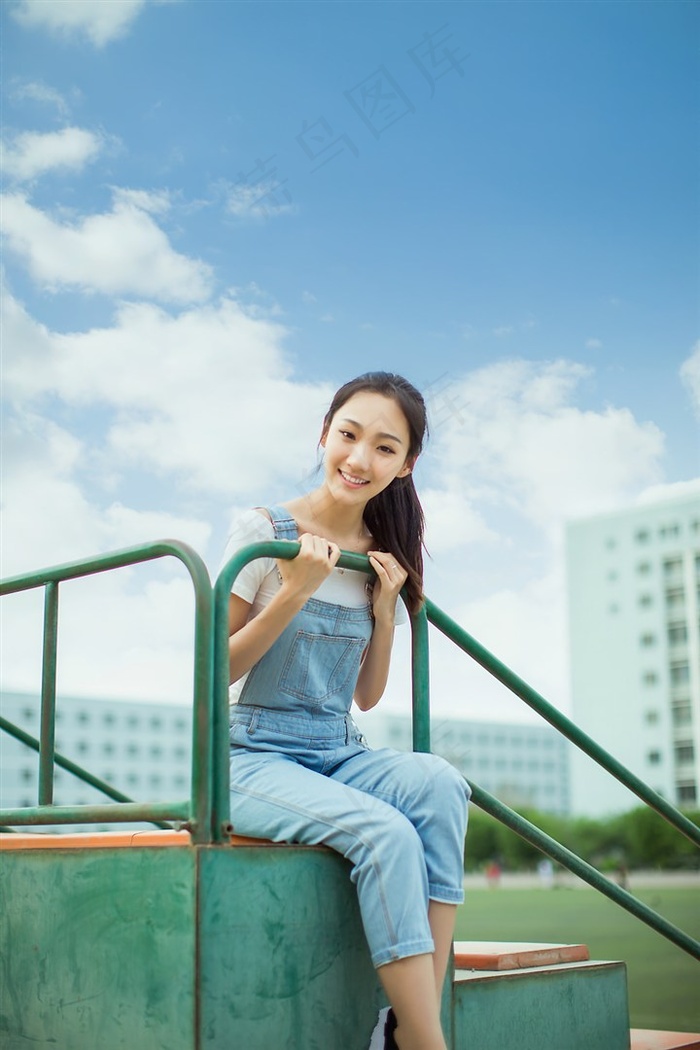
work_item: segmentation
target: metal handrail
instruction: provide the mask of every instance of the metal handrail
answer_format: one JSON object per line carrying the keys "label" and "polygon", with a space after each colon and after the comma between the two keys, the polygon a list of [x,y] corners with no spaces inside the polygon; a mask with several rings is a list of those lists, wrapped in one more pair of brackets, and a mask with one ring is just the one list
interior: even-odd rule
{"label": "metal handrail", "polygon": [[[39,806],[0,811],[0,824],[11,825],[140,821],[158,823],[164,820],[181,821],[190,829],[194,842],[209,842],[212,780],[212,673],[213,651],[212,592],[209,574],[201,557],[188,545],[176,540],[165,539],[0,580],[0,596],[43,587],[45,591],[41,709],[39,792]],[[194,588],[195,606],[193,700],[194,705],[191,792],[189,801],[138,803],[120,801],[117,805],[93,805],[74,807],[57,807],[53,805],[53,776],[56,759],[55,746],[56,672],[58,629],[58,591],[59,583],[161,558],[171,555],[180,560],[188,571]]]}
{"label": "metal handrail", "polygon": [[[457,645],[470,655],[616,778],[634,790],[666,819],[695,842],[700,842],[700,830],[681,813],[654,792],[491,654],[427,598],[419,611],[411,616],[412,638],[413,749],[417,751],[430,752],[429,644],[428,623],[432,623]],[[215,738],[212,836],[222,840],[230,831],[227,736],[229,667],[228,654],[228,602],[233,582],[244,566],[257,557],[292,559],[299,552],[299,544],[288,541],[268,541],[243,547],[223,568],[215,584],[214,612],[215,634],[214,640]],[[700,960],[700,943],[672,924],[629,892],[608,879],[595,868],[474,783],[470,781],[473,802],[523,838],[692,956]],[[342,552],[338,566],[372,574],[373,570],[366,556]]]}
{"label": "metal handrail", "polygon": [[682,813],[616,759],[490,652],[430,600],[425,600],[427,619],[446,636],[565,736],[576,746],[627,787],[696,845],[700,846],[700,829]]}
{"label": "metal handrail", "polygon": [[[0,581],[0,596],[42,586],[46,588],[42,685],[42,734],[40,742],[26,735],[25,743],[39,748],[41,758],[40,805],[17,810],[0,810],[0,825],[10,825],[175,820],[190,828],[195,842],[224,842],[231,830],[228,773],[228,607],[232,584],[243,567],[256,558],[294,559],[299,550],[299,543],[278,540],[252,544],[240,550],[222,569],[213,588],[203,561],[188,545],[165,540]],[[195,646],[192,790],[189,802],[134,803],[120,798],[117,805],[58,807],[51,805],[54,762],[80,775],[85,773],[54,749],[55,691],[59,582],[166,556],[177,556],[189,570],[195,590]],[[427,624],[431,623],[558,730],[694,842],[700,844],[700,829],[591,739],[428,599],[411,618],[412,634],[413,748],[417,751],[430,751],[429,642]],[[700,959],[700,944],[473,782],[472,799],[475,804],[694,957]],[[339,567],[372,574],[373,570],[367,556],[341,551]],[[1,719],[0,729],[10,726]]]}

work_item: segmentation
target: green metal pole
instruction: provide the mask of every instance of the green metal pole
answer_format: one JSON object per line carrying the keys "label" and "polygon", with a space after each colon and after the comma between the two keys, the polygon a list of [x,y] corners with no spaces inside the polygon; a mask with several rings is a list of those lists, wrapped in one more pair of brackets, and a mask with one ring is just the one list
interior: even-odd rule
{"label": "green metal pole", "polygon": [[189,800],[178,802],[122,803],[82,806],[55,806],[51,805],[4,810],[0,811],[0,822],[7,825],[37,825],[140,822],[151,823],[158,821],[175,821],[186,827],[190,816]]}
{"label": "green metal pole", "polygon": [[165,539],[35,571],[25,574],[0,580],[0,596],[47,586],[44,645],[44,679],[42,687],[42,749],[40,753],[40,801],[52,798],[53,766],[52,758],[54,746],[52,702],[55,707],[55,671],[56,627],[51,621],[57,610],[57,586],[59,581],[75,579],[168,556],[175,556],[184,564],[190,575],[195,591],[195,643],[192,784],[189,819],[189,826],[196,841],[210,841],[213,764],[212,746],[213,696],[212,684],[213,662],[213,627],[211,582],[202,558],[188,545],[176,540]]}
{"label": "green metal pole", "polygon": [[39,770],[38,785],[38,800],[40,805],[47,805],[53,803],[55,731],[56,677],[58,617],[58,582],[51,581],[46,584],[45,591],[41,701]]}
{"label": "green metal pole", "polygon": [[697,959],[700,959],[700,943],[669,922],[627,891],[609,880],[589,864],[474,783],[470,781],[473,803],[491,815],[526,840],[603,894]]}
{"label": "green metal pole", "polygon": [[412,635],[412,719],[413,751],[429,753],[431,749],[430,728],[429,663],[429,649],[428,620],[424,604],[419,611],[411,617]]}
{"label": "green metal pole", "polygon": [[565,716],[478,642],[445,613],[430,601],[426,600],[428,619],[444,634],[506,686],[509,690],[522,699],[579,748],[587,754],[679,830],[696,845],[700,845],[700,829],[665,799],[658,794]]}

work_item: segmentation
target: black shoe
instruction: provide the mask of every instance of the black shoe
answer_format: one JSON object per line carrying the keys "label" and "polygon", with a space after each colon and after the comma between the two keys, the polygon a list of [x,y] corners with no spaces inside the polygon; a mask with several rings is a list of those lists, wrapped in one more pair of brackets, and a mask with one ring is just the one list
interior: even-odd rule
{"label": "black shoe", "polygon": [[397,1025],[397,1020],[393,1010],[390,1008],[388,1012],[385,1024],[384,1035],[385,1040],[384,1045],[385,1050],[398,1050],[394,1035]]}

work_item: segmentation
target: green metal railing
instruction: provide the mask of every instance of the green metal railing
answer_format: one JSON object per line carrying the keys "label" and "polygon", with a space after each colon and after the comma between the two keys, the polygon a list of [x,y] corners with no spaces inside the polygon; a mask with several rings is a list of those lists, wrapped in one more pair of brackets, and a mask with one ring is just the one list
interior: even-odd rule
{"label": "green metal railing", "polygon": [[[421,610],[411,617],[412,637],[413,748],[417,751],[430,752],[429,645],[429,626],[430,622],[566,736],[693,841],[700,845],[700,829],[586,735],[430,601],[426,600]],[[299,545],[288,541],[272,541],[250,545],[243,549],[225,566],[216,582],[214,605],[215,639],[215,720],[216,740],[213,833],[220,842],[229,831],[228,752],[226,733],[228,722],[228,600],[233,582],[243,567],[257,557],[292,559],[298,553]],[[694,957],[700,960],[700,944],[621,887],[470,780],[473,802],[550,857]],[[373,573],[368,557],[344,552],[338,563],[340,567]]]}
{"label": "green metal railing", "polygon": [[[169,540],[143,547],[132,548],[88,561],[75,563],[0,582],[0,595],[42,586],[46,587],[42,689],[41,740],[23,740],[40,751],[39,806],[18,810],[0,810],[0,825],[14,825],[144,820],[153,821],[179,820],[191,829],[195,842],[224,843],[231,831],[228,773],[228,606],[232,584],[243,567],[258,557],[290,559],[297,555],[300,544],[282,540],[252,544],[239,551],[222,570],[212,590],[205,566],[192,549]],[[118,800],[115,806],[54,807],[52,803],[54,762],[87,779],[90,775],[54,751],[56,665],[59,582],[164,556],[174,555],[184,562],[192,577],[195,593],[195,653],[192,788],[190,802],[134,803],[110,789],[105,793]],[[429,631],[430,623],[610,773],[691,840],[700,846],[700,829],[609,754],[428,599],[420,611],[411,617],[412,637],[413,748],[430,752]],[[695,958],[700,959],[700,944],[471,780],[473,803]],[[338,566],[373,574],[368,557],[343,551]],[[2,719],[0,728],[19,734]],[[91,778],[96,787],[109,787]]]}
{"label": "green metal railing", "polygon": [[[149,822],[163,826],[162,821],[174,821],[189,828],[195,841],[208,841],[211,808],[212,760],[212,669],[213,639],[211,582],[204,562],[192,548],[178,541],[162,540],[71,563],[60,565],[0,581],[0,596],[44,587],[44,617],[40,736],[39,742],[3,719],[0,727],[39,751],[39,769],[38,806],[0,810],[0,825],[30,826],[75,823]],[[192,765],[191,792],[189,800],[169,802],[134,802],[55,751],[56,673],[57,668],[59,588],[61,583],[161,558],[172,555],[185,565],[193,584],[195,601]],[[54,765],[60,765],[117,801],[114,805],[88,805],[61,807],[53,805]]]}

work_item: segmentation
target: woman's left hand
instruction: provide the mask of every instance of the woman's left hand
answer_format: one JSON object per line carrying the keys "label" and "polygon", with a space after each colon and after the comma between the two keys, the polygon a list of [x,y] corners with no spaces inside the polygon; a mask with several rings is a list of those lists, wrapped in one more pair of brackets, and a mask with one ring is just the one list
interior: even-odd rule
{"label": "woman's left hand", "polygon": [[373,611],[375,621],[384,617],[393,625],[394,621],[396,602],[408,575],[406,571],[396,560],[391,553],[377,551],[369,551],[368,556],[377,576],[372,595]]}

